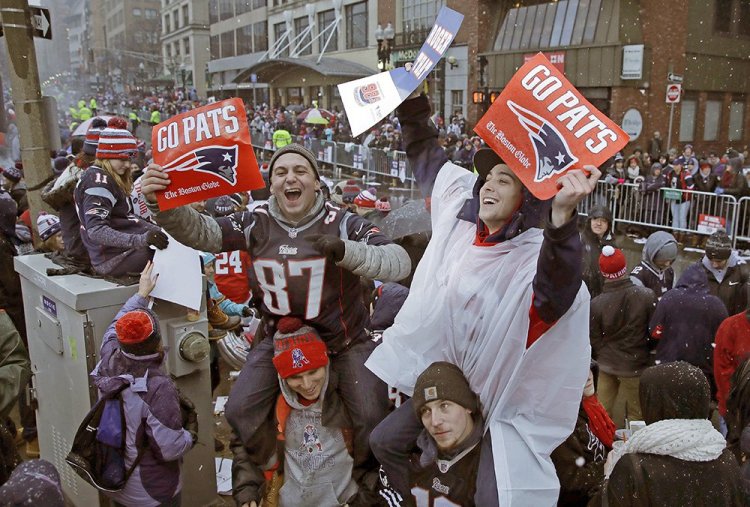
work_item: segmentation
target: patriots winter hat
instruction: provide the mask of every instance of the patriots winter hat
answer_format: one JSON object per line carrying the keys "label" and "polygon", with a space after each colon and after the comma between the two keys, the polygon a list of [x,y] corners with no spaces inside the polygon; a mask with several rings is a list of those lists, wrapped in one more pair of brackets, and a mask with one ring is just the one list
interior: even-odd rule
{"label": "patriots winter hat", "polygon": [[731,240],[724,230],[714,232],[707,240],[705,248],[706,257],[710,260],[726,260],[730,257],[732,250]]}
{"label": "patriots winter hat", "polygon": [[354,204],[360,207],[369,208],[376,208],[376,188],[370,188],[360,192],[354,200]]}
{"label": "patriots winter hat", "polygon": [[0,188],[0,232],[7,237],[16,237],[16,232],[17,204],[16,202],[9,193]]}
{"label": "patriots winter hat", "polygon": [[139,309],[125,313],[115,324],[116,335],[123,351],[129,353],[137,355],[147,355],[155,352],[161,340],[157,317],[150,310],[144,309]]}
{"label": "patriots winter hat", "polygon": [[599,258],[599,262],[600,270],[603,276],[608,279],[616,279],[624,276],[627,272],[627,265],[625,257],[622,251],[609,245],[605,245]]}
{"label": "patriots winter hat", "polygon": [[87,130],[85,138],[83,148],[83,152],[88,155],[96,155],[100,135],[103,129],[104,128],[98,127],[94,127]]}
{"label": "patriots winter hat", "polygon": [[298,317],[283,317],[278,321],[277,330],[273,338],[274,350],[273,363],[280,377],[284,379],[296,374],[326,366],[329,362],[326,346],[315,329],[304,324]]}
{"label": "patriots winter hat", "polygon": [[137,150],[137,144],[135,139],[129,131],[122,129],[108,128],[103,129],[100,135],[96,155],[96,159],[115,159],[128,160]]}
{"label": "patriots winter hat", "polygon": [[472,391],[468,381],[459,367],[449,362],[442,361],[433,363],[419,375],[416,382],[412,399],[415,412],[420,418],[422,409],[428,402],[436,400],[446,400],[454,402],[475,413],[479,408],[478,396]]}
{"label": "patriots winter hat", "polygon": [[107,127],[117,129],[127,129],[127,119],[117,116],[115,116],[110,118],[107,122]]}
{"label": "patriots winter hat", "polygon": [[343,205],[347,203],[352,203],[362,190],[357,184],[355,180],[344,180],[335,185],[331,193],[331,199],[339,205]]}
{"label": "patriots winter hat", "polygon": [[53,162],[53,173],[57,176],[61,175],[63,171],[67,168],[70,163],[66,156],[61,156],[55,158]]}
{"label": "patriots winter hat", "polygon": [[22,169],[18,169],[17,165],[14,167],[10,167],[2,169],[2,173],[4,174],[5,178],[17,184],[23,177]]}
{"label": "patriots winter hat", "polygon": [[320,180],[320,177],[316,159],[312,152],[311,152],[299,144],[291,143],[277,150],[270,159],[269,166],[269,174],[272,175],[274,165],[279,158],[284,155],[290,153],[295,153],[305,158],[309,163],[315,174],[316,179]]}
{"label": "patriots winter hat", "polygon": [[218,198],[214,203],[214,215],[217,217],[222,217],[227,216],[235,212],[235,207],[233,202],[230,197],[225,195]]}
{"label": "patriots winter hat", "polygon": [[42,241],[45,241],[61,231],[60,219],[56,215],[40,212],[37,219],[37,227],[39,235]]}
{"label": "patriots winter hat", "polygon": [[391,205],[387,196],[383,196],[385,197],[381,197],[377,202],[376,200],[375,206],[376,210],[386,213],[391,211]]}

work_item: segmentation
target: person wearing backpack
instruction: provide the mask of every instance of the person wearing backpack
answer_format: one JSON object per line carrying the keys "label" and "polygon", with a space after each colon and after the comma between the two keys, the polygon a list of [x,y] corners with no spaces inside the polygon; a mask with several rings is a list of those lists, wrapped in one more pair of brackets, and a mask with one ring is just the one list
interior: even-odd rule
{"label": "person wearing backpack", "polygon": [[[191,402],[182,397],[163,366],[164,358],[158,320],[155,314],[147,308],[149,296],[155,285],[156,277],[152,277],[153,264],[149,261],[141,274],[138,291],[126,302],[104,334],[100,354],[101,360],[91,374],[101,397],[119,389],[126,381],[130,386],[121,392],[126,426],[125,451],[125,468],[129,469],[136,460],[140,460],[122,489],[114,493],[104,492],[119,506],[158,507],[175,507],[181,505],[181,457],[195,445],[197,437],[197,417]],[[182,407],[192,408],[183,416]]]}

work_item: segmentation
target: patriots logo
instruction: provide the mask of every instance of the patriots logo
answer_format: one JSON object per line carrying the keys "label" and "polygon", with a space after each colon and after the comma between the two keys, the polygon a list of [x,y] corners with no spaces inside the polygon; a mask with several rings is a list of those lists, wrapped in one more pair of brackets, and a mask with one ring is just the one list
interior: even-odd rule
{"label": "patriots logo", "polygon": [[508,99],[507,104],[509,108],[517,117],[522,127],[529,133],[529,137],[534,148],[536,159],[536,170],[534,181],[540,182],[566,170],[579,160],[572,154],[565,139],[555,127],[549,123],[545,119]]}
{"label": "patriots logo", "polygon": [[292,350],[292,359],[293,365],[291,366],[295,369],[302,368],[304,364],[309,364],[310,361],[307,359],[301,349],[296,348]]}
{"label": "patriots logo", "polygon": [[215,175],[232,185],[236,184],[237,169],[238,163],[238,146],[214,146],[198,148],[181,156],[163,167],[163,170],[167,172],[172,171],[199,171]]}

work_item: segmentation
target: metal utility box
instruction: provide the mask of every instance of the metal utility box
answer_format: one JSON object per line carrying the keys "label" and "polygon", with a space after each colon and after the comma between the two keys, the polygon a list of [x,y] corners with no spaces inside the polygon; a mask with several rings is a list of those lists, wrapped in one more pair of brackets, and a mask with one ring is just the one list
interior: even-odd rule
{"label": "metal utility box", "polygon": [[[37,426],[41,457],[53,463],[59,471],[64,491],[74,505],[84,507],[100,505],[99,493],[75,473],[64,460],[71,447],[74,434],[83,418],[97,398],[97,391],[90,381],[89,374],[98,362],[102,336],[122,306],[137,290],[137,286],[121,286],[99,279],[77,275],[47,276],[46,269],[59,267],[42,255],[30,255],[15,258],[15,268],[21,278],[32,372],[33,397],[37,402]],[[195,404],[199,422],[199,438],[194,448],[184,457],[182,473],[182,497],[184,506],[201,506],[209,504],[216,499],[215,484],[213,421],[208,350],[208,328],[204,297],[199,321],[188,322],[185,307],[156,299],[153,309],[159,317],[164,348],[166,352],[165,366],[179,387]]]}

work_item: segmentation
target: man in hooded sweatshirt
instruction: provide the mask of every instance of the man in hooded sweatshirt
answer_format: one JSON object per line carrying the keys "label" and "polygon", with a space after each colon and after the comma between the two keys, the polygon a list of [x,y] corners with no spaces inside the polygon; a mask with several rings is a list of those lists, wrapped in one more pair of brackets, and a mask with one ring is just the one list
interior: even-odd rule
{"label": "man in hooded sweatshirt", "polygon": [[705,272],[699,264],[692,264],[682,273],[675,288],[667,292],[657,305],[649,326],[650,335],[658,342],[656,349],[656,361],[663,363],[683,360],[701,369],[709,381],[713,398],[716,392],[713,370],[714,338],[719,327],[727,315],[724,305],[719,298],[709,293],[708,282]]}
{"label": "man in hooded sweatshirt", "polygon": [[[577,227],[576,205],[594,190],[601,171],[592,166],[566,173],[558,182],[561,188],[551,203],[536,200],[507,165],[492,149],[479,149],[473,158],[476,174],[450,163],[438,140],[438,132],[430,120],[430,103],[425,95],[406,100],[398,109],[407,155],[423,195],[431,198],[432,238],[416,270],[406,302],[366,364],[381,380],[411,395],[418,375],[435,361],[448,361],[460,367],[480,401],[488,429],[483,436],[475,503],[482,506],[554,505],[559,495],[559,484],[549,453],[570,434],[574,426],[590,360],[589,344],[580,329],[586,329],[589,297],[581,281],[582,250]],[[404,466],[423,427],[409,399],[375,428],[369,441],[392,486],[405,498],[409,497],[408,472]]]}
{"label": "man in hooded sweatshirt", "polygon": [[581,234],[584,253],[583,258],[583,280],[587,287],[592,299],[602,292],[604,280],[599,269],[599,257],[604,246],[609,245],[616,246],[615,237],[612,230],[613,217],[611,211],[603,205],[595,205],[590,209],[587,221]]}
{"label": "man in hooded sweatshirt", "polygon": [[656,231],[649,236],[643,248],[641,262],[632,269],[630,276],[631,280],[634,284],[651,289],[659,300],[668,290],[672,289],[674,280],[674,272],[672,265],[678,254],[677,240],[669,233],[662,231]]}
{"label": "man in hooded sweatshirt", "polygon": [[631,436],[624,445],[612,451],[605,465],[605,474],[608,478],[601,495],[604,502],[594,501],[588,505],[607,505],[611,507],[639,506],[680,507],[739,507],[748,505],[742,488],[738,464],[720,433],[714,429],[708,418],[711,397],[709,384],[700,369],[682,361],[654,366],[647,369],[641,377],[640,396],[646,426]]}
{"label": "man in hooded sweatshirt", "polygon": [[700,263],[707,273],[709,291],[720,298],[726,307],[728,315],[734,315],[743,311],[748,307],[750,284],[750,265],[740,258],[732,248],[729,236],[723,231],[716,231],[708,238],[705,248],[705,254]]}

